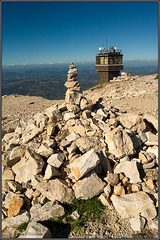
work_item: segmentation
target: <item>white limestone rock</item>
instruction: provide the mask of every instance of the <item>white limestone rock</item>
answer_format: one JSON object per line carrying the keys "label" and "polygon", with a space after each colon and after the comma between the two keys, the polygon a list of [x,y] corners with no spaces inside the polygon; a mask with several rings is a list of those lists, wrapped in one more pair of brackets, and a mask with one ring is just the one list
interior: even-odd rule
{"label": "white limestone rock", "polygon": [[125,130],[122,130],[118,128],[116,128],[106,133],[105,134],[105,142],[108,144],[109,152],[114,154],[117,158],[121,158],[127,155],[131,155],[135,153],[135,149],[134,148],[133,143],[130,137]]}
{"label": "white limestone rock", "polygon": [[119,196],[113,195],[111,196],[111,200],[116,210],[122,218],[133,218],[140,214],[140,215],[144,217],[149,221],[155,218],[157,215],[156,209],[153,203],[153,202],[147,194],[141,191],[140,192],[123,195]]}
{"label": "white limestone rock", "polygon": [[146,219],[143,217],[139,215],[134,218],[132,218],[128,221],[130,221],[131,227],[133,230],[133,231],[137,232],[141,232],[144,228],[146,223]]}
{"label": "white limestone rock", "polygon": [[140,178],[140,174],[137,166],[137,162],[135,161],[124,161],[126,162],[122,162],[118,164],[114,170],[114,173],[124,173],[126,177],[128,177],[129,178],[131,183],[135,183],[142,182],[142,180]]}
{"label": "white limestone rock", "polygon": [[23,146],[16,146],[18,147],[14,147],[11,152],[10,155],[8,165],[9,166],[11,167],[19,161],[24,155],[25,151],[25,147]]}
{"label": "white limestone rock", "polygon": [[139,133],[141,131],[147,130],[146,129],[146,124],[142,117],[138,114],[134,113],[123,113],[125,114],[121,114],[118,118],[123,127],[130,129],[131,131]]}
{"label": "white limestone rock", "polygon": [[74,141],[79,138],[79,134],[78,134],[75,132],[71,132],[66,138],[66,140],[70,142]]}
{"label": "white limestone rock", "polygon": [[68,202],[69,204],[72,200],[73,198],[73,193],[72,189],[70,189],[64,181],[59,179],[49,180],[43,180],[42,182],[43,177],[41,176],[37,181],[37,177],[35,177],[32,181],[32,185],[35,189],[39,190],[42,194],[44,196],[50,200],[52,201],[56,200],[62,203],[64,202]]}
{"label": "white limestone rock", "polygon": [[100,162],[100,160],[94,149],[92,149],[80,157],[70,164],[68,166],[69,170],[70,168],[71,174],[68,176],[73,180],[77,180],[84,176],[90,171],[96,167]]}
{"label": "white limestone rock", "polygon": [[33,119],[34,119],[36,123],[35,123],[38,128],[44,128],[46,126],[48,119],[48,118],[45,114],[41,113],[36,113],[38,114],[34,115]]}
{"label": "white limestone rock", "polygon": [[29,124],[22,135],[22,140],[23,144],[27,143],[33,139],[33,138],[37,136],[41,133],[42,133],[43,129],[41,128],[36,127],[34,124]]}
{"label": "white limestone rock", "polygon": [[158,136],[150,132],[146,132],[147,139],[148,139],[145,143],[145,145],[149,146],[153,146],[154,145],[158,146]]}
{"label": "white limestone rock", "polygon": [[36,150],[37,153],[42,156],[47,157],[51,156],[54,152],[55,151],[46,144],[47,143],[42,143],[42,145],[37,149]]}
{"label": "white limestone rock", "polygon": [[65,158],[64,154],[61,152],[53,154],[48,158],[47,162],[52,166],[58,169],[62,164]]}
{"label": "white limestone rock", "polygon": [[156,218],[148,222],[148,225],[150,229],[158,231],[158,218]]}
{"label": "white limestone rock", "polygon": [[66,92],[66,94],[65,99],[66,103],[71,103],[72,104],[79,105],[80,103],[80,101],[83,96],[83,94],[79,91],[72,91],[68,89]]}
{"label": "white limestone rock", "polygon": [[49,220],[51,218],[59,217],[64,215],[65,214],[64,209],[60,204],[56,203],[56,201],[52,201],[48,202],[41,207],[41,205],[40,204],[36,204],[33,206],[32,206],[30,210],[31,218],[30,220],[33,221],[42,221]]}
{"label": "white limestone rock", "polygon": [[72,187],[75,193],[75,197],[78,199],[85,199],[85,200],[93,198],[93,197],[98,195],[99,193],[103,192],[103,190],[106,184],[98,177],[96,173],[94,173],[90,175],[90,176],[76,182]]}
{"label": "white limestone rock", "polygon": [[69,112],[70,113],[65,113],[64,116],[64,120],[67,121],[71,119],[74,119],[78,117],[73,113]]}
{"label": "white limestone rock", "polygon": [[20,234],[18,238],[33,238],[31,239],[36,238],[36,239],[39,238],[37,239],[46,238],[51,238],[51,233],[49,229],[43,225],[37,222],[32,221],[34,222],[30,222],[27,227],[26,231],[25,231],[21,234]]}
{"label": "white limestone rock", "polygon": [[[158,158],[158,146],[152,146],[154,147],[149,147],[147,150],[148,153],[152,153],[155,154],[156,158]],[[158,163],[158,162],[157,161],[157,163]]]}
{"label": "white limestone rock", "polygon": [[30,216],[28,211],[25,211],[25,212],[21,214],[14,217],[6,218],[2,221],[2,231],[5,227],[10,226],[18,226],[22,224],[23,223],[29,222]]}
{"label": "white limestone rock", "polygon": [[48,164],[45,171],[44,179],[49,179],[53,177],[54,176],[60,176],[61,174],[59,171],[49,164]]}
{"label": "white limestone rock", "polygon": [[143,117],[145,119],[150,123],[152,123],[152,124],[157,131],[158,131],[158,119],[153,116],[153,115],[146,113],[145,113]]}
{"label": "white limestone rock", "polygon": [[76,221],[77,220],[81,217],[80,216],[77,210],[73,212],[72,213],[70,216],[72,219]]}
{"label": "white limestone rock", "polygon": [[28,183],[26,182],[32,179],[32,177],[41,172],[43,167],[44,163],[43,159],[37,154],[34,152],[28,149],[27,149],[23,158],[16,164],[12,167],[13,172],[16,174],[16,178],[19,183],[23,183],[21,182]]}

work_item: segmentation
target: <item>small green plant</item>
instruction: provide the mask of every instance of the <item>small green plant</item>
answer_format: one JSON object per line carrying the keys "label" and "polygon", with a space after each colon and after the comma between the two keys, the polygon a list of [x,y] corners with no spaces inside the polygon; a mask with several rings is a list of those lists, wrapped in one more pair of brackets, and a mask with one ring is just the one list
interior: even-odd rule
{"label": "small green plant", "polygon": [[158,73],[154,79],[158,79],[159,76]]}
{"label": "small green plant", "polygon": [[30,222],[25,222],[23,223],[16,228],[19,232],[17,235],[16,234],[14,238],[18,238],[21,232],[25,231],[29,223]]}
{"label": "small green plant", "polygon": [[18,231],[21,232],[25,231],[29,223],[30,222],[25,222],[23,223],[19,226],[17,228]]}

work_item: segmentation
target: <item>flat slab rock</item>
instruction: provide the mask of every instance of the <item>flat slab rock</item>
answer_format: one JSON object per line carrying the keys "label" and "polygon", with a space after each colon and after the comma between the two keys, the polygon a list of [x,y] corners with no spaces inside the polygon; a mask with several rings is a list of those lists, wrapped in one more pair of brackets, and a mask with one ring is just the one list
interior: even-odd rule
{"label": "flat slab rock", "polygon": [[18,226],[22,224],[22,223],[29,222],[30,216],[29,217],[29,212],[27,211],[26,210],[23,214],[15,216],[14,218],[14,216],[9,218],[5,218],[2,222],[2,231],[5,227],[10,226]]}
{"label": "flat slab rock", "polygon": [[84,178],[85,179],[80,180],[73,185],[73,187],[72,187],[75,193],[76,198],[79,199],[85,199],[85,200],[93,198],[93,197],[98,195],[99,193],[103,192],[103,190],[106,185],[97,175],[95,172],[88,177]]}
{"label": "flat slab rock", "polygon": [[94,149],[92,149],[80,157],[75,160],[74,162],[67,166],[70,168],[71,172],[71,175],[70,173],[69,178],[78,180],[79,179],[84,176],[90,171],[96,167],[100,161],[100,160]]}
{"label": "flat slab rock", "polygon": [[49,229],[41,224],[36,222],[30,222],[27,227],[26,231],[19,236],[18,238],[51,238],[51,233]]}
{"label": "flat slab rock", "polygon": [[129,194],[118,196],[112,195],[111,198],[113,205],[114,206],[116,210],[122,218],[133,218],[140,214],[140,215],[144,217],[149,221],[150,221],[156,217],[157,215],[156,209],[153,203],[153,202],[149,196],[149,195],[144,192],[140,191],[140,192]]}

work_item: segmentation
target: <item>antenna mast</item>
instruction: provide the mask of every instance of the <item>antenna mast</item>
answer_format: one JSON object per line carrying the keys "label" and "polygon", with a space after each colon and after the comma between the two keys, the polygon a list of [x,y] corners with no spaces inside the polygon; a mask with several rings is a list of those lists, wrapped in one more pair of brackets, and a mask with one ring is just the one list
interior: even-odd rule
{"label": "antenna mast", "polygon": [[108,38],[106,38],[106,51],[108,51]]}

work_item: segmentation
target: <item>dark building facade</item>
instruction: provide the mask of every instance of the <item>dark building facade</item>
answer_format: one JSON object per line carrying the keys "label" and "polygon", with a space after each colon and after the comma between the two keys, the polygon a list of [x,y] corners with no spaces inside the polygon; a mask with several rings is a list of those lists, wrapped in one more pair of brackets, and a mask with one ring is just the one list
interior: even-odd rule
{"label": "dark building facade", "polygon": [[96,55],[96,61],[95,70],[99,71],[98,72],[98,84],[101,84],[105,82],[108,82],[114,78],[112,77],[116,77],[120,75],[120,70],[123,70],[123,55],[120,50],[116,51],[116,48],[111,47],[110,50],[106,51],[103,51],[103,48],[100,48],[100,52]]}

